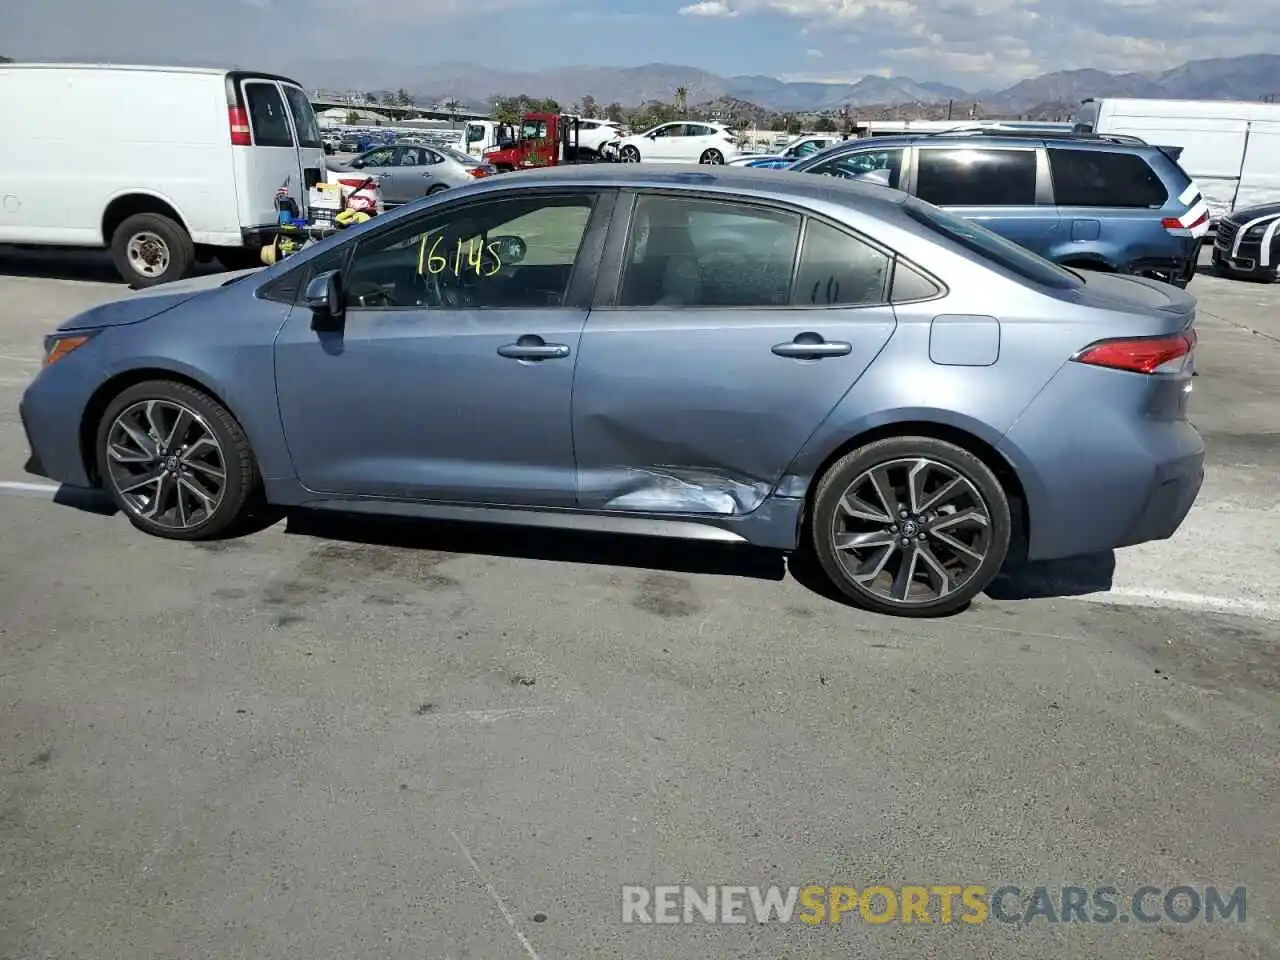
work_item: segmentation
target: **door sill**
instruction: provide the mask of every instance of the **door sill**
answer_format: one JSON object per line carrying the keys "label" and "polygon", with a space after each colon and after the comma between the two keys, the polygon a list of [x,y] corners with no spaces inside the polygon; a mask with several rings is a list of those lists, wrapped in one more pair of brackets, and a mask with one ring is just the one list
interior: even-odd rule
{"label": "door sill", "polygon": [[641,516],[559,510],[417,502],[375,499],[320,499],[297,504],[301,508],[352,514],[411,517],[429,520],[499,524],[527,527],[739,544],[750,543],[743,535],[714,524],[687,517]]}

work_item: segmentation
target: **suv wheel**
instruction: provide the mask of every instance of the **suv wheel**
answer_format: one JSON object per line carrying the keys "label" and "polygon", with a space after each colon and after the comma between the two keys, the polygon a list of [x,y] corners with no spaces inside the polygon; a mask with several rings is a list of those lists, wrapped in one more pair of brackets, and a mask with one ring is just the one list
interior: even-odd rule
{"label": "suv wheel", "polygon": [[621,148],[619,155],[622,162],[631,163],[635,163],[640,162],[640,154],[638,149],[632,145],[626,145]]}
{"label": "suv wheel", "polygon": [[851,602],[871,611],[909,617],[935,616],[958,611],[990,584],[1003,564],[1010,546],[1012,522],[1009,500],[994,473],[976,456],[948,442],[928,437],[900,437],[873,442],[842,457],[823,475],[814,497],[809,543],[827,577]]}

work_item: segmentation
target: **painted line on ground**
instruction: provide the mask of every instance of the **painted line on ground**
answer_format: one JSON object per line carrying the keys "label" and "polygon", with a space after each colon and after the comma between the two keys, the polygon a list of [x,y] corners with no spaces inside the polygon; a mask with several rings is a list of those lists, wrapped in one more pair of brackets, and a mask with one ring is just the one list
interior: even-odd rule
{"label": "painted line on ground", "polygon": [[6,361],[34,365],[40,365],[43,361],[39,358],[27,357],[4,354],[0,354],[0,361]]}
{"label": "painted line on ground", "polygon": [[51,497],[57,494],[61,488],[58,484],[0,481],[0,494],[23,495],[27,496],[36,495]]}

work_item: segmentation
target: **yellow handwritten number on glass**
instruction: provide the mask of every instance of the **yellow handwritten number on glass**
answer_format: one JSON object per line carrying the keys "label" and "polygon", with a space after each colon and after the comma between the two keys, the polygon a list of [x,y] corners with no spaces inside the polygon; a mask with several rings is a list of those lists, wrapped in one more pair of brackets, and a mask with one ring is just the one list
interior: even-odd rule
{"label": "yellow handwritten number on glass", "polygon": [[428,251],[427,246],[427,237],[424,236],[421,244],[418,270],[420,275],[428,273],[435,276],[448,268],[448,262],[446,258],[435,253],[443,239],[443,235],[438,235]]}
{"label": "yellow handwritten number on glass", "polygon": [[[466,249],[466,269],[473,269],[477,276],[488,278],[497,274],[502,268],[497,241],[486,245],[474,239],[468,242]],[[423,237],[420,247],[418,270],[419,274],[438,275],[449,270],[450,264],[446,257],[437,252],[443,240],[443,235],[438,235],[428,249],[427,236]],[[460,239],[456,244],[455,256],[452,271],[455,276],[460,276],[464,269],[462,263],[463,248]],[[490,259],[487,261],[484,255],[487,251]]]}

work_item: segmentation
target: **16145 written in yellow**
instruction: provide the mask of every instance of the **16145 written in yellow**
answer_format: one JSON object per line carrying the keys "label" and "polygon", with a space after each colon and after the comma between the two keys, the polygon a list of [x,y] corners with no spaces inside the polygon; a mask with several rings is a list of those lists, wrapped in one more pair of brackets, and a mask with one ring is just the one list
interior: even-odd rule
{"label": "16145 written in yellow", "polygon": [[453,245],[446,245],[444,235],[438,235],[428,244],[430,238],[424,237],[420,245],[418,271],[420,275],[437,275],[449,273],[459,278],[469,271],[480,277],[492,277],[503,268],[499,254],[500,244],[496,241],[485,245],[481,240],[474,238],[465,242],[459,238]]}

